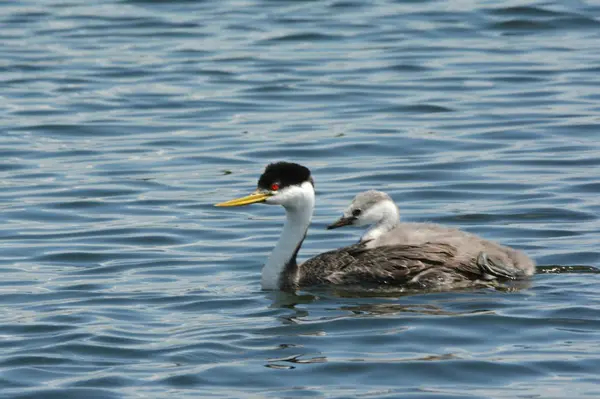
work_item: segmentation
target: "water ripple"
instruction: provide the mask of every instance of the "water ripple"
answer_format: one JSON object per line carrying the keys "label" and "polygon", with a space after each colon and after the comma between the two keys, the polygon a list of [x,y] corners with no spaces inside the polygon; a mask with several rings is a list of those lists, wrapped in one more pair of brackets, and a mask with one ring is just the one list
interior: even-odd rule
{"label": "water ripple", "polygon": [[[582,2],[500,3],[385,0],[374,4],[342,0],[316,2],[259,0],[214,2],[181,0],[113,0],[101,3],[28,0],[1,4],[3,55],[0,78],[3,112],[0,141],[1,273],[0,390],[10,398],[262,397],[420,397],[453,398],[598,397],[600,250],[600,186],[595,172],[600,164],[599,35],[600,7]],[[525,250],[541,265],[534,280],[502,287],[430,294],[354,288],[303,291],[293,294],[260,291],[259,271],[282,226],[283,212],[275,207],[260,206],[224,211],[211,204],[253,191],[265,163],[282,159],[304,163],[313,171],[318,197],[314,220],[300,254],[301,259],[356,241],[360,230],[324,230],[340,214],[355,193],[368,188],[384,189],[399,203],[403,220],[446,223]]]}

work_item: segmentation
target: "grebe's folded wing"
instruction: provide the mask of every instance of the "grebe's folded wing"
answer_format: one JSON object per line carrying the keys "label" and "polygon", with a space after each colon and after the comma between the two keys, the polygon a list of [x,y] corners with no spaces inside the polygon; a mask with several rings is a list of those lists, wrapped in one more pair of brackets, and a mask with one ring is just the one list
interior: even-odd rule
{"label": "grebe's folded wing", "polygon": [[484,278],[489,280],[491,279],[498,278],[514,280],[523,278],[527,276],[525,271],[516,267],[507,264],[498,257],[490,255],[485,252],[481,252],[477,259],[477,264],[481,269],[484,274]]}
{"label": "grebe's folded wing", "polygon": [[402,284],[424,286],[434,286],[463,280],[467,277],[474,278],[484,275],[474,259],[469,261],[460,261],[456,256],[458,251],[451,245],[436,243],[427,243],[420,245],[398,245],[367,248],[365,242],[321,254],[303,263],[300,268],[300,285],[309,284],[363,284],[367,283],[382,284]]}

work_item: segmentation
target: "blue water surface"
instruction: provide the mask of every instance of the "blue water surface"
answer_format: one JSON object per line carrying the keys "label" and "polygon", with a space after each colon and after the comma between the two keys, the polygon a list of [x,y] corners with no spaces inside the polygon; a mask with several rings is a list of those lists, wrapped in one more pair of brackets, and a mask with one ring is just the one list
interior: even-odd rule
{"label": "blue water surface", "polygon": [[[26,0],[0,2],[0,396],[8,398],[274,398],[287,397],[368,398],[600,398],[600,275],[587,268],[560,268],[566,266],[600,267],[600,5],[593,2],[452,0],[448,1],[258,0],[195,1],[178,0]],[[524,250],[546,269],[521,286],[443,293],[358,295],[341,290],[307,290],[292,294],[260,291],[260,268],[279,234],[284,216],[279,207],[214,208],[212,204],[251,192],[266,163],[278,160],[296,161],[311,167],[317,190],[317,207],[300,259],[357,241],[359,229],[324,230],[360,191],[372,188],[386,191],[398,202],[404,220],[437,222],[461,228]]]}

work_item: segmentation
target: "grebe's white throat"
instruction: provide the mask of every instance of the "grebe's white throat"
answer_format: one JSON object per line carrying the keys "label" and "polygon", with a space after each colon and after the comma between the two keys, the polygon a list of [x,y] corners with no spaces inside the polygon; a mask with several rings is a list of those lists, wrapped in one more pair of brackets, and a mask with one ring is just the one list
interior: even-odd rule
{"label": "grebe's white throat", "polygon": [[298,268],[296,261],[296,256],[303,241],[312,218],[315,202],[315,193],[312,179],[309,169],[301,165],[283,162],[268,165],[259,180],[257,189],[252,195],[217,204],[215,206],[241,206],[256,203],[263,203],[283,206],[286,212],[286,218],[281,236],[262,269],[261,285],[263,289],[277,289],[294,284],[297,278]]}
{"label": "grebe's white throat", "polygon": [[296,267],[296,255],[306,235],[307,230],[310,224],[315,204],[315,194],[313,186],[310,182],[304,182],[299,186],[291,186],[286,189],[281,190],[281,197],[272,197],[265,201],[268,204],[278,204],[284,206],[286,213],[286,218],[282,233],[276,245],[262,269],[261,285],[263,289],[279,289],[281,277],[286,267]]}

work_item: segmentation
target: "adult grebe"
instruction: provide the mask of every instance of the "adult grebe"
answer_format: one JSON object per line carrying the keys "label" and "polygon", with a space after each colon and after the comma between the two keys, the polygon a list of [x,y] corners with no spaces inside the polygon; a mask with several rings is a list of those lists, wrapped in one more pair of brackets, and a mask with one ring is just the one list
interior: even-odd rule
{"label": "adult grebe", "polygon": [[371,247],[367,241],[321,254],[298,265],[296,258],[310,224],[315,203],[314,183],[309,169],[299,164],[284,162],[269,164],[258,180],[258,187],[254,193],[244,197],[217,204],[221,207],[242,206],[257,203],[283,206],[286,212],[286,220],[280,237],[262,270],[261,284],[263,289],[293,290],[300,287],[324,284],[329,285],[397,285],[414,289],[429,289],[450,288],[467,285],[489,278],[490,271],[478,264],[477,260],[465,259],[452,244],[426,242],[419,245],[406,244]]}

